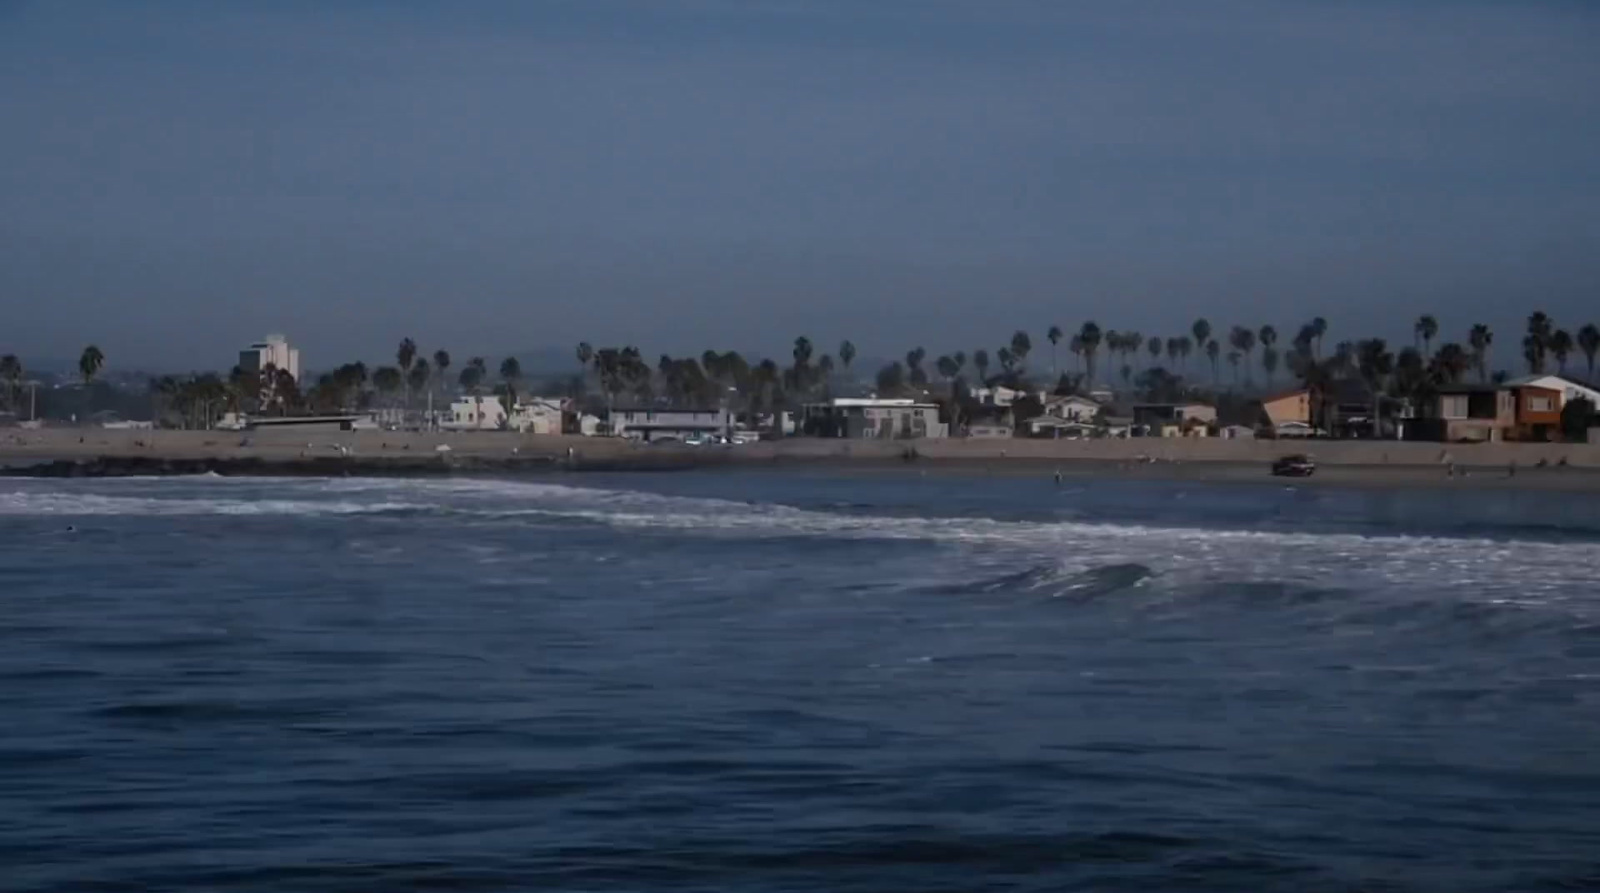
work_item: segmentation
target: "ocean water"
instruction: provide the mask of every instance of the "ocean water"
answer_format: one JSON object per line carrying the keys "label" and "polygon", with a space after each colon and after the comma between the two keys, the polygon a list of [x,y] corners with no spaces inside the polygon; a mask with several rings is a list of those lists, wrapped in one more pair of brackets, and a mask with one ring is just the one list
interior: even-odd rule
{"label": "ocean water", "polygon": [[1047,478],[746,472],[496,480],[0,480],[0,891],[955,891],[1004,890],[1495,891],[1600,889],[1600,505],[1590,496],[1460,490],[1401,491],[1104,481],[1055,486]]}

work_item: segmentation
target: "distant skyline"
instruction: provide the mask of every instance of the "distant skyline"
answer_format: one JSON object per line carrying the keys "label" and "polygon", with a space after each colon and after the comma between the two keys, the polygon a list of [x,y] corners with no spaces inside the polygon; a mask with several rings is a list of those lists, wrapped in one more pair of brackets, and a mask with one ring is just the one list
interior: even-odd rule
{"label": "distant skyline", "polygon": [[283,331],[319,370],[353,357],[385,363],[403,335],[458,356],[635,342],[650,355],[731,348],[785,355],[794,336],[808,334],[823,353],[849,337],[866,357],[998,347],[1020,326],[1041,346],[1050,323],[1072,331],[1084,321],[1171,337],[1205,314],[1216,328],[1272,323],[1288,336],[1313,314],[1329,318],[1331,340],[1375,334],[1406,345],[1418,313],[1438,316],[1443,340],[1461,340],[1478,320],[1496,329],[1496,359],[1512,360],[1527,312],[1541,308],[1571,330],[1600,315],[1600,6],[1578,2],[1158,0],[1140,4],[926,0],[560,0],[464,3],[0,2],[0,352],[68,359],[93,340],[115,368],[225,368],[248,341]]}

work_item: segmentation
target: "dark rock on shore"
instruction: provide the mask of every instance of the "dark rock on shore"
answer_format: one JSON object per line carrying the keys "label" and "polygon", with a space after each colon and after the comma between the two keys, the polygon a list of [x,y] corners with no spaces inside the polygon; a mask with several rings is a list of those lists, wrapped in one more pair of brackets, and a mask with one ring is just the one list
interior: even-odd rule
{"label": "dark rock on shore", "polygon": [[473,470],[547,470],[555,467],[555,460],[544,458],[507,460],[412,458],[313,457],[273,460],[252,457],[183,459],[146,457],[98,457],[91,460],[60,460],[0,470],[0,474],[16,477],[49,478],[86,478],[193,475],[327,477],[360,476],[439,476]]}

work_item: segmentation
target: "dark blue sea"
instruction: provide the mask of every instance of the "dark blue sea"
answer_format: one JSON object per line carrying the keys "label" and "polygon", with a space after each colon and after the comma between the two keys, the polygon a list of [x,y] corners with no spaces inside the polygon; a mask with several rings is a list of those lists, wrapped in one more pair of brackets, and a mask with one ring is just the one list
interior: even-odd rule
{"label": "dark blue sea", "polygon": [[1552,891],[1600,889],[1600,501],[1550,492],[1330,488],[966,476],[907,473],[732,472],[503,480],[186,480],[0,481],[0,891],[30,891],[382,891]]}

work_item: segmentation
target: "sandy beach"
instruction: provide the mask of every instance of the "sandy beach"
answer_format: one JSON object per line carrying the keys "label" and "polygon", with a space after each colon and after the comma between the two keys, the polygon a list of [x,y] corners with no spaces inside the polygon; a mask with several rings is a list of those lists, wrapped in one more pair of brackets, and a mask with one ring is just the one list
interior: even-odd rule
{"label": "sandy beach", "polygon": [[1309,442],[1186,439],[849,441],[799,438],[729,447],[652,446],[611,439],[487,432],[412,433],[369,431],[326,433],[107,430],[103,429],[13,429],[0,433],[0,466],[15,473],[45,463],[103,464],[101,474],[225,472],[230,473],[327,474],[662,470],[721,467],[825,466],[872,473],[890,468],[916,472],[1089,477],[1112,475],[1139,478],[1282,483],[1265,472],[1272,459],[1301,450],[1315,455],[1320,470],[1308,483],[1378,486],[1483,486],[1600,491],[1600,446],[1564,444],[1451,445],[1432,443],[1339,441]]}

